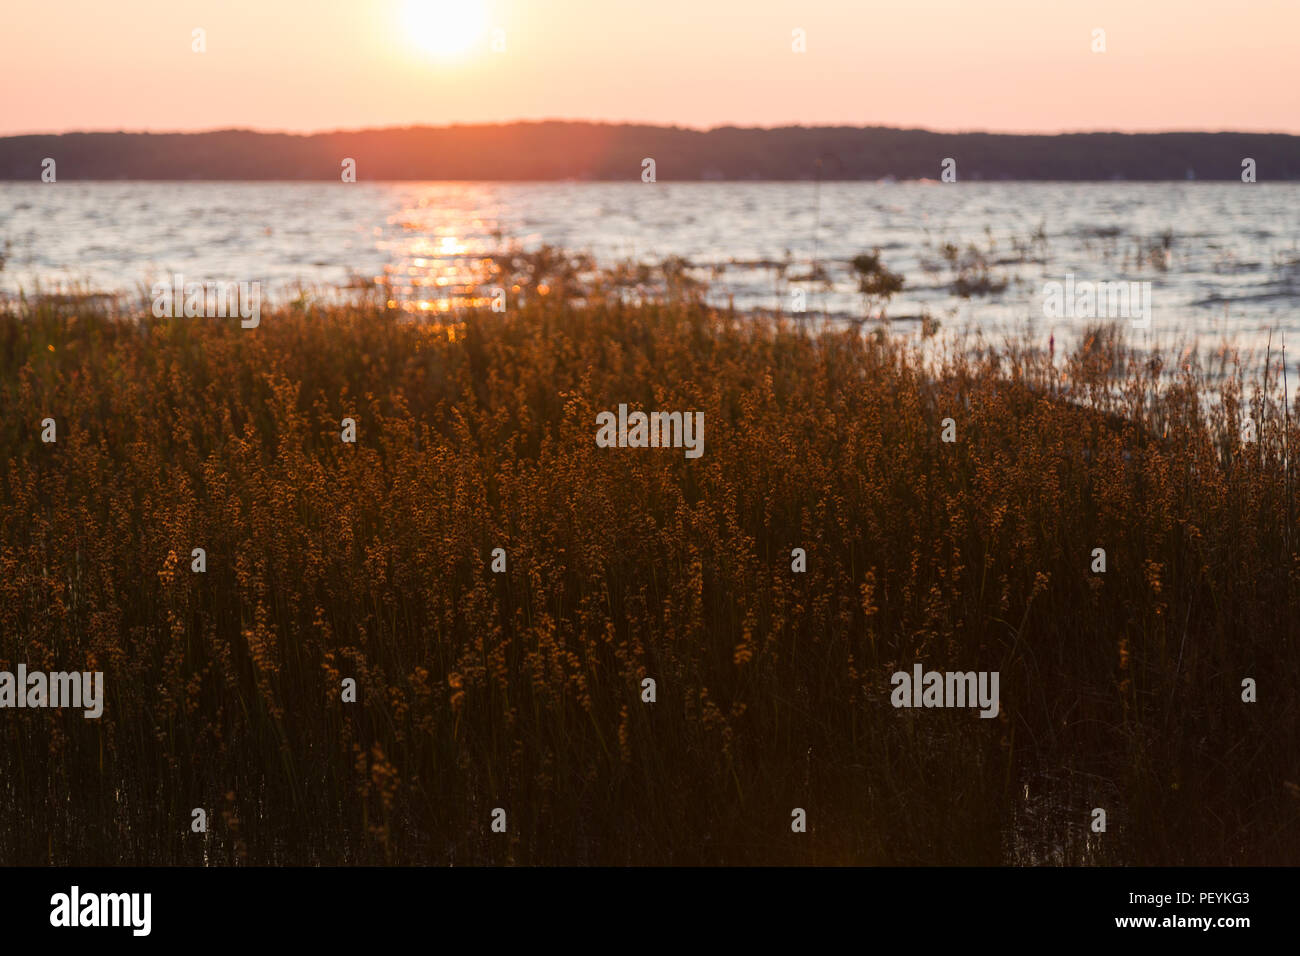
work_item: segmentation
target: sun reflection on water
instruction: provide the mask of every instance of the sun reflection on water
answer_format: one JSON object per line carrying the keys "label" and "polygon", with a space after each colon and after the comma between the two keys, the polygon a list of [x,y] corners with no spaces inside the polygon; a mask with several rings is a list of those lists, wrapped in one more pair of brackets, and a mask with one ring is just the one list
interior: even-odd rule
{"label": "sun reflection on water", "polygon": [[382,274],[373,277],[374,285],[382,290],[389,308],[419,315],[440,314],[463,308],[477,308],[492,303],[491,291],[500,272],[494,258],[500,251],[499,244],[490,244],[487,237],[498,230],[496,221],[472,214],[477,200],[465,189],[448,189],[444,186],[420,194],[409,207],[387,219],[387,230],[382,231],[376,246],[390,256]]}

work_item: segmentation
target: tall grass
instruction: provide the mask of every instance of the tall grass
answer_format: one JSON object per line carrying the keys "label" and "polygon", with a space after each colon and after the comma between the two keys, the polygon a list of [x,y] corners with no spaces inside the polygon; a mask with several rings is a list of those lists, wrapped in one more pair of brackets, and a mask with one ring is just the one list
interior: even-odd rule
{"label": "tall grass", "polygon": [[[1296,644],[1300,581],[1290,449],[1299,438],[1277,385],[1230,376],[1212,388],[1193,368],[1171,376],[1099,334],[1058,367],[1027,349],[928,357],[886,338],[735,317],[689,302],[585,307],[545,299],[508,315],[469,312],[448,323],[405,323],[379,308],[286,309],[247,331],[231,320],[111,320],[89,305],[21,304],[0,315],[0,669],[105,670],[108,700],[100,721],[70,710],[0,710],[0,862],[75,863],[1289,863],[1300,861],[1300,654]],[[892,708],[889,675],[917,660],[929,669],[1001,671],[1001,714]],[[618,406],[705,412],[705,454],[595,446],[595,415]],[[340,420],[357,419],[357,444],[340,442]],[[1108,831],[1090,832],[1092,807],[1107,809]],[[1244,677],[1258,680],[1259,703],[1241,702]],[[791,833],[793,808],[807,809],[809,832]],[[58,420],[57,444],[39,441],[45,417]],[[191,809],[207,810],[209,832],[191,832]],[[507,573],[489,571],[494,547],[507,549]],[[791,572],[791,549],[807,549],[807,573]],[[190,571],[194,547],[207,549],[207,573]],[[1107,573],[1091,573],[1092,549],[1106,549]],[[507,810],[506,834],[488,828],[495,807]],[[1257,423],[1258,443],[1239,442],[1246,417]],[[358,703],[340,700],[346,677],[358,682]],[[641,702],[644,677],[657,681],[657,702]],[[940,442],[941,420],[951,417],[959,440]]]}

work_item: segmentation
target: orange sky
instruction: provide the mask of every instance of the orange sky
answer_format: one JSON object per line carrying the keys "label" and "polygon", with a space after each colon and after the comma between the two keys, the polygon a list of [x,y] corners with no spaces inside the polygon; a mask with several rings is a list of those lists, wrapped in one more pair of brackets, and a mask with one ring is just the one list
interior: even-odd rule
{"label": "orange sky", "polygon": [[[5,0],[0,15],[0,134],[78,130],[190,130],[238,127],[295,131],[553,118],[651,122],[692,126],[818,124],[921,126],[936,129],[1009,131],[1223,129],[1300,133],[1300,0],[702,0],[421,0],[426,6],[451,8],[446,17],[409,15],[408,0]],[[1105,29],[1106,53],[1091,52],[1093,28]],[[792,52],[793,30],[806,30],[806,54]],[[192,52],[192,30],[205,30],[206,53]],[[492,51],[493,28],[503,30],[504,52]]]}

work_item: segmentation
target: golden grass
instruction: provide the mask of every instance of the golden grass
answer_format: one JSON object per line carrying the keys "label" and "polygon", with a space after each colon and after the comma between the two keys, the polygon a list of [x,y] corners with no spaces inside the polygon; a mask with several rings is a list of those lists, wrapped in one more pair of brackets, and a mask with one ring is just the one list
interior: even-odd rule
{"label": "golden grass", "polygon": [[[1099,336],[1058,373],[1028,351],[948,359],[929,369],[908,347],[847,332],[814,333],[683,303],[577,308],[545,300],[509,315],[469,313],[448,324],[409,324],[379,309],[283,310],[249,331],[222,319],[111,321],[88,306],[36,305],[0,314],[0,668],[104,669],[109,698],[98,722],[73,711],[0,710],[0,859],[7,863],[994,863],[1027,860],[1139,863],[1294,863],[1300,860],[1298,582],[1294,489],[1284,451],[1298,439],[1274,388],[1247,397],[1233,378],[1215,402],[1192,372],[1167,381]],[[1000,670],[1002,714],[891,708],[889,675],[917,660],[936,670]],[[706,413],[706,454],[596,447],[595,414],[620,404]],[[1089,835],[1090,808],[1107,808],[1109,832]],[[1236,440],[1245,416],[1259,421],[1257,445]],[[488,572],[493,547],[508,549],[508,573]],[[192,807],[208,810],[210,833],[190,832]],[[492,808],[507,809],[509,833],[489,832]],[[792,808],[808,810],[809,833],[790,833]],[[57,445],[38,440],[44,417],[58,419]],[[355,446],[338,440],[345,415],[359,422]],[[1090,574],[1092,548],[1106,548],[1108,573]],[[1258,680],[1260,703],[1242,704],[1240,682]],[[357,678],[359,703],[340,701],[342,678]],[[807,574],[790,572],[793,547],[808,550]],[[942,418],[956,419],[958,443],[939,442]],[[206,575],[189,570],[193,547],[208,551]],[[658,702],[641,703],[644,676],[658,681]]]}

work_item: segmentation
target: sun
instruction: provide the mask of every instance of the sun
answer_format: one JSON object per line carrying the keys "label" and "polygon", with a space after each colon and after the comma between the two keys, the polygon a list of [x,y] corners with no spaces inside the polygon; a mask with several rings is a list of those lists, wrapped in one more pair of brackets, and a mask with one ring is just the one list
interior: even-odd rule
{"label": "sun", "polygon": [[482,36],[487,24],[487,13],[483,0],[406,0],[403,19],[403,25],[413,43],[427,53],[441,57],[453,57],[467,52]]}

